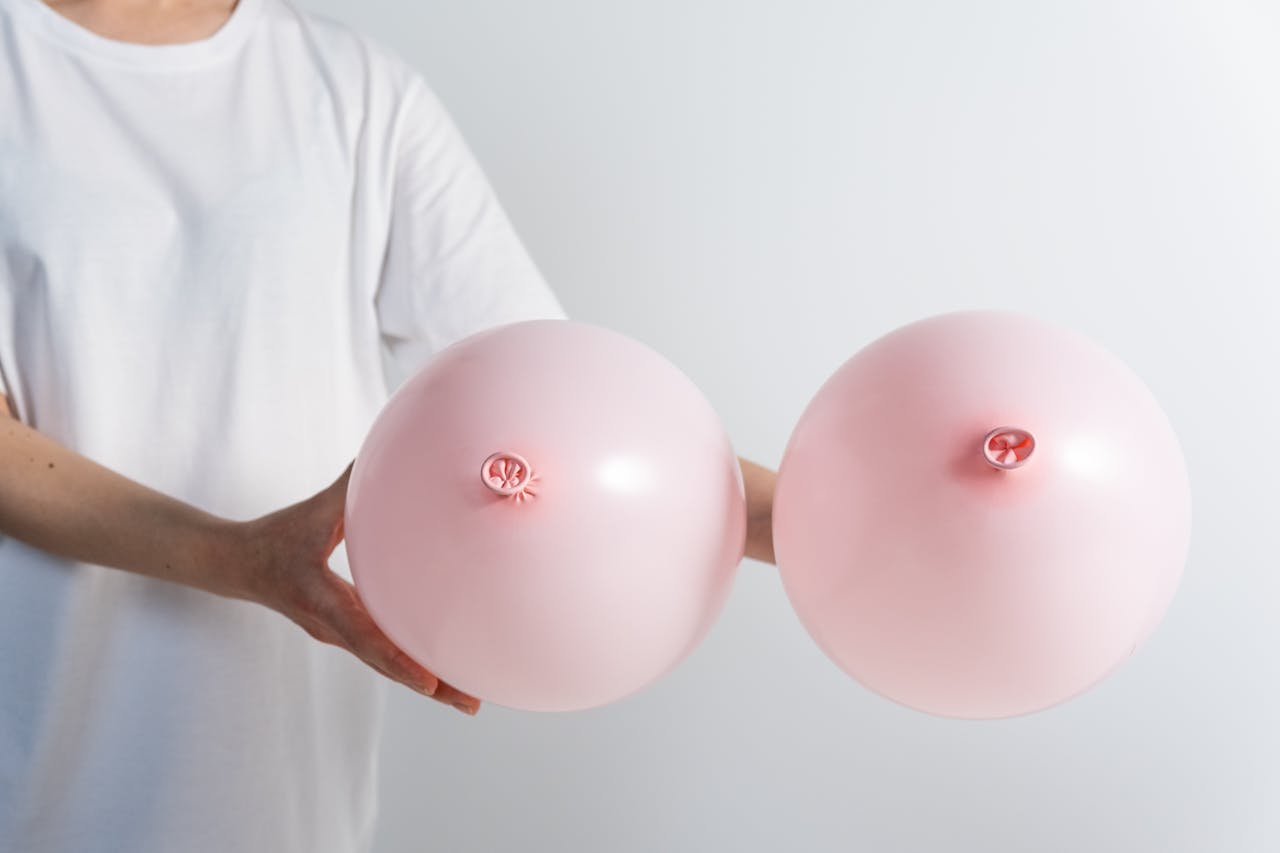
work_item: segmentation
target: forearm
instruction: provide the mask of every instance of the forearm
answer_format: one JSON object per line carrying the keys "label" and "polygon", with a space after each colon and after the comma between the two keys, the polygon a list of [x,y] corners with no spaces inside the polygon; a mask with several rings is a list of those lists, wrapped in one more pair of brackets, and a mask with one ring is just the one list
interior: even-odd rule
{"label": "forearm", "polygon": [[234,556],[235,524],[150,489],[75,452],[17,420],[0,414],[0,532],[55,555],[172,581],[224,595],[243,597],[247,594],[235,572],[239,562]]}
{"label": "forearm", "polygon": [[747,557],[769,563],[775,563],[772,532],[772,507],[776,472],[748,460],[740,458],[739,462],[742,470],[747,500],[747,528],[745,553]]}
{"label": "forearm", "polygon": [[74,452],[13,418],[4,416],[8,401],[0,394],[0,533],[66,558],[121,569],[223,595],[257,602],[287,616],[318,640],[347,649],[377,671],[472,715],[480,701],[440,680],[398,648],[379,629],[361,603],[352,585],[329,570],[327,560],[340,539],[349,467],[332,485],[297,503],[251,521],[228,521],[155,491]]}

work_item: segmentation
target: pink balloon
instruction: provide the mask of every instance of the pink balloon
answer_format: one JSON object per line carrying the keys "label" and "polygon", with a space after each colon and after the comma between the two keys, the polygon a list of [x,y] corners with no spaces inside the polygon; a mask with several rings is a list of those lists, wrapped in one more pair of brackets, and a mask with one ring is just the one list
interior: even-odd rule
{"label": "pink balloon", "polygon": [[895,701],[934,714],[971,718],[1004,717],[1043,709],[1086,690],[1128,657],[1160,621],[1175,591],[1189,547],[1190,495],[1184,460],[1169,421],[1144,384],[1116,357],[1080,335],[1028,317],[999,312],[962,312],[921,320],[875,341],[840,367],[813,399],[793,432],[782,460],[774,505],[775,548],[786,591],[803,623],[824,652],[855,679]]}
{"label": "pink balloon", "polygon": [[401,648],[448,683],[488,701],[514,708],[549,711],[587,708],[617,700],[658,679],[688,654],[709,629],[727,597],[744,545],[746,518],[742,474],[721,422],[695,385],[673,365],[645,346],[606,329],[563,320],[534,320],[483,331],[444,349],[396,392],[379,415],[359,452],[349,481],[345,527],[349,560],[359,595],[380,627]]}

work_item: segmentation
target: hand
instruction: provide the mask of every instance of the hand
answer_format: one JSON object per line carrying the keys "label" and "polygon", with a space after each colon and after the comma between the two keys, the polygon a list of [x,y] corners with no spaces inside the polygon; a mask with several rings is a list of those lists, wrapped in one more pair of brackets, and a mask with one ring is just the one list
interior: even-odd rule
{"label": "hand", "polygon": [[403,652],[380,630],[359,599],[356,588],[328,568],[328,559],[343,537],[344,507],[351,464],[341,476],[324,490],[296,504],[240,525],[247,556],[245,585],[248,597],[289,617],[315,639],[344,648],[382,674],[465,713],[475,715],[481,701],[446,684]]}

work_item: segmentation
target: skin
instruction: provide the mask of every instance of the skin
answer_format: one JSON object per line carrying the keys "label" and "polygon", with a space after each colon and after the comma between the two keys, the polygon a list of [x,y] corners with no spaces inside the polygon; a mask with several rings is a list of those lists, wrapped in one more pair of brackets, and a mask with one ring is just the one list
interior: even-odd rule
{"label": "skin", "polygon": [[[20,421],[6,396],[0,399],[0,476],[0,532],[63,558],[101,565],[264,605],[291,619],[315,639],[346,649],[383,675],[470,715],[477,713],[481,701],[450,686],[411,659],[382,633],[362,604],[353,585],[329,570],[328,558],[342,538],[345,498],[351,464],[327,488],[294,504],[251,521],[230,521],[148,488],[73,451]],[[747,492],[748,526],[745,545],[747,557],[772,563],[771,510],[775,472],[746,460],[740,460]]]}
{"label": "skin", "polygon": [[[351,584],[329,570],[328,559],[343,535],[343,514],[350,464],[326,489],[256,520],[235,521],[215,516],[140,484],[69,449],[20,421],[9,399],[0,394],[0,532],[61,557],[135,573],[266,606],[291,619],[315,639],[346,649],[383,675],[470,715],[478,711],[481,701],[452,687],[411,659],[377,628]],[[227,21],[236,0],[45,0],[52,9],[106,39],[144,44],[171,44],[207,39]],[[774,563],[771,516],[775,472],[755,463],[740,459],[747,496],[748,526],[744,547],[747,558]]]}
{"label": "skin", "polygon": [[65,17],[100,35],[114,40],[143,44],[169,44],[196,41],[212,35],[227,21],[235,5],[235,0],[45,0],[46,4]]}

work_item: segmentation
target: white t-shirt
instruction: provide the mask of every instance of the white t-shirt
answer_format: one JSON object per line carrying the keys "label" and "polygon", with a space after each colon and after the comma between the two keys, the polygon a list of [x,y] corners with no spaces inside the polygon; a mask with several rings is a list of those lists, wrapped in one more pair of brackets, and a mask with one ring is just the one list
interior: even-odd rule
{"label": "white t-shirt", "polygon": [[[418,73],[370,40],[279,0],[240,0],[230,20],[211,38],[183,45],[143,46],[100,38],[34,0],[0,0],[0,382],[22,420],[73,449],[151,487],[226,517],[246,520],[309,496],[342,473],[395,383],[437,349],[481,328],[520,319],[564,316],[447,114]],[[271,610],[120,571],[62,560],[0,535],[0,850],[196,853],[356,851],[371,845],[382,681],[349,654],[317,642]]]}

